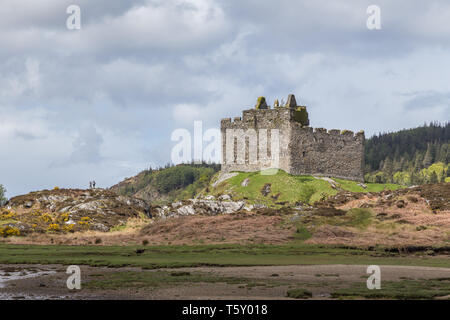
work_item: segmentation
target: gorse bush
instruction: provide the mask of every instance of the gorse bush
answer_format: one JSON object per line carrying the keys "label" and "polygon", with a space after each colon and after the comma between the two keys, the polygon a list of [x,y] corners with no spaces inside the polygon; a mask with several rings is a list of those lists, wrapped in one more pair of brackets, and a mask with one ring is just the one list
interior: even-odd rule
{"label": "gorse bush", "polygon": [[2,210],[0,210],[0,220],[7,220],[12,219],[16,217],[16,213],[10,210],[4,209]]}
{"label": "gorse bush", "polygon": [[0,227],[0,236],[5,238],[11,236],[18,236],[20,235],[20,231],[19,229],[15,227],[6,226],[4,227]]}
{"label": "gorse bush", "polygon": [[61,229],[59,224],[50,224],[47,229],[47,231],[52,232],[56,232],[61,230],[59,229]]}

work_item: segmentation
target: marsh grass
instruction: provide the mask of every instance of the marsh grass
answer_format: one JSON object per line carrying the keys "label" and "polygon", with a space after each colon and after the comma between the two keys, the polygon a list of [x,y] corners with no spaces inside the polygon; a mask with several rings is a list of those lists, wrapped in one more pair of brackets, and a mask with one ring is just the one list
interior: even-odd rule
{"label": "marsh grass", "polygon": [[450,295],[450,278],[437,278],[428,280],[421,279],[417,280],[407,279],[399,281],[383,281],[381,284],[381,289],[368,290],[365,283],[359,283],[355,284],[350,287],[336,290],[332,294],[332,298],[350,298],[385,299],[433,299],[437,297],[447,296]]}
{"label": "marsh grass", "polygon": [[[203,245],[141,246],[74,246],[52,245],[41,246],[35,245],[16,245],[0,244],[0,263],[9,264],[68,264],[117,267],[132,266],[150,269],[169,267],[225,266],[301,265],[326,264],[361,264],[425,266],[450,267],[449,259],[444,256],[422,257],[386,251],[382,248],[371,249],[305,244],[301,241],[295,241],[288,244],[280,245],[250,244],[246,245],[232,244]],[[138,254],[136,250],[145,248],[144,253]]]}

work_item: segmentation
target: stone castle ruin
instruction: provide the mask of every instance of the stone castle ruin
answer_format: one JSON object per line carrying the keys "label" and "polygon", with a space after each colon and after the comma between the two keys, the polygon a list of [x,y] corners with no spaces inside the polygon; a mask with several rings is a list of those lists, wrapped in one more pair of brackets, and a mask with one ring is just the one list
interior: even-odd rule
{"label": "stone castle ruin", "polygon": [[268,106],[264,97],[259,97],[255,109],[243,110],[243,117],[236,117],[233,121],[229,118],[221,119],[222,149],[222,172],[237,171],[251,172],[272,168],[281,169],[293,175],[313,175],[333,177],[363,182],[364,154],[364,144],[365,138],[363,130],[357,133],[347,130],[329,130],[322,128],[309,128],[309,120],[307,111],[305,106],[298,106],[294,95],[290,94],[285,106],[280,106],[276,99],[273,110]]}

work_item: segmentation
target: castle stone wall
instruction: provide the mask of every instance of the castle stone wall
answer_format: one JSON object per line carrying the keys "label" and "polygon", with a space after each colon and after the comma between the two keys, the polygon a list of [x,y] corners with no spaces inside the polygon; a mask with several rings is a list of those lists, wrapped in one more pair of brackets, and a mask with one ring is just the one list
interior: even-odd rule
{"label": "castle stone wall", "polygon": [[338,130],[330,130],[329,132],[325,129],[319,128],[313,129],[308,127],[302,128],[293,123],[290,142],[291,160],[288,172],[295,175],[314,174],[312,175],[327,176],[364,182],[364,177],[363,173],[364,165],[364,133],[353,134],[350,130],[342,133]]}

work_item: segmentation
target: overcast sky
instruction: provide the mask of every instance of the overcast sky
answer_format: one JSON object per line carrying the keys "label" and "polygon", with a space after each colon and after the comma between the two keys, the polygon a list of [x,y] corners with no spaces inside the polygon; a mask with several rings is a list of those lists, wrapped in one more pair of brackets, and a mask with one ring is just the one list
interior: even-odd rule
{"label": "overcast sky", "polygon": [[[270,104],[294,92],[299,104],[308,106],[312,127],[365,130],[367,138],[374,133],[418,126],[425,122],[450,120],[450,2],[446,0],[347,1],[227,0],[140,0],[130,1],[108,0],[2,0],[0,4],[0,181],[8,190],[8,196],[56,187],[87,187],[90,180],[96,180],[99,187],[108,187],[146,168],[169,162],[171,148],[176,144],[170,140],[172,130],[179,128],[193,129],[193,120],[202,120],[204,129],[218,127],[221,118],[240,116],[242,110],[253,106],[258,96],[264,95]],[[68,30],[66,9],[71,3],[81,7],[81,30]],[[381,30],[368,30],[366,9],[371,3],[381,7]]]}

